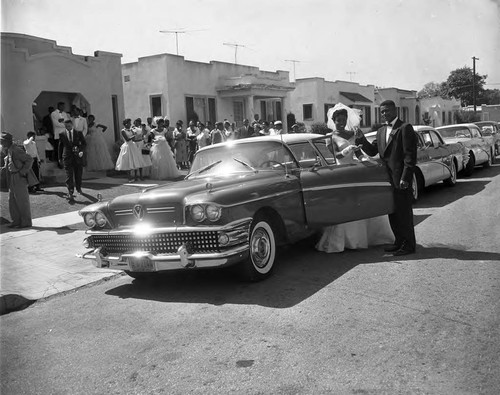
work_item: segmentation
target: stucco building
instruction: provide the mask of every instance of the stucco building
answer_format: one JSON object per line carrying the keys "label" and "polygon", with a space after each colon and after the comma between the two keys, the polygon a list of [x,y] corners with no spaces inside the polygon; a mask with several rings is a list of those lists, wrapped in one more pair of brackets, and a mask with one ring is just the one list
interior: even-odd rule
{"label": "stucco building", "polygon": [[361,129],[369,128],[372,123],[374,111],[374,93],[375,87],[372,85],[361,85],[357,83],[344,81],[327,81],[321,77],[310,78],[298,79],[295,83],[295,90],[291,91],[289,95],[291,106],[291,110],[297,122],[303,122],[309,129],[312,124],[327,122],[327,113],[328,109],[338,103],[342,103],[350,107],[361,110],[362,118]]}
{"label": "stucco building", "polygon": [[144,119],[150,116],[167,116],[173,125],[178,120],[188,121],[198,119],[206,124],[227,119],[239,126],[245,118],[252,120],[256,114],[263,120],[281,120],[286,124],[286,115],[290,105],[287,99],[287,92],[294,89],[289,80],[289,73],[285,71],[267,72],[256,67],[213,61],[207,63],[188,61],[181,56],[169,54],[161,54],[139,58],[137,62],[127,63],[122,66],[123,83],[126,117]]}
{"label": "stucco building", "polygon": [[104,137],[111,147],[115,140],[119,138],[124,111],[121,71],[121,54],[99,51],[94,52],[93,56],[74,55],[70,47],[60,46],[54,40],[14,33],[1,33],[1,55],[2,59],[1,78],[1,129],[9,131],[18,140],[24,140],[28,131],[40,131],[43,117],[47,115],[49,106],[56,107],[59,101],[65,102],[67,112],[74,103],[85,111],[95,115],[98,122],[109,127]]}

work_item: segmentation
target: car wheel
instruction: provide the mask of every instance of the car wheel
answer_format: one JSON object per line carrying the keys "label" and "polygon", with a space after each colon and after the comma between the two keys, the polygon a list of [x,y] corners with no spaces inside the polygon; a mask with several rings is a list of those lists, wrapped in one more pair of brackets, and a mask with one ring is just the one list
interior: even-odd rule
{"label": "car wheel", "polygon": [[447,180],[446,178],[443,182],[447,185],[450,186],[455,186],[457,182],[457,167],[454,160],[452,160],[452,163],[450,169],[450,176]]}
{"label": "car wheel", "polygon": [[469,159],[465,168],[464,171],[463,170],[465,176],[469,176],[472,175],[475,165],[475,158],[473,154],[471,153],[470,152]]}
{"label": "car wheel", "polygon": [[416,202],[419,198],[423,192],[424,186],[424,181],[423,177],[418,170],[413,174],[412,183],[412,187],[413,201]]}
{"label": "car wheel", "polygon": [[244,280],[251,281],[259,281],[264,279],[269,276],[274,266],[276,255],[276,241],[275,234],[271,225],[264,219],[256,219],[252,225],[249,240],[249,258],[241,264],[241,273]]}

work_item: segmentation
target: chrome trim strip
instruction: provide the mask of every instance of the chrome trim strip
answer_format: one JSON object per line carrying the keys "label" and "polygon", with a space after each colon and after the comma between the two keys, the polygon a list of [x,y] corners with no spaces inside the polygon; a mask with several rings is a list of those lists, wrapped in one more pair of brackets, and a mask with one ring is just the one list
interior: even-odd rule
{"label": "chrome trim strip", "polygon": [[343,184],[329,185],[314,187],[304,188],[303,190],[304,192],[325,190],[336,189],[350,188],[357,187],[391,187],[390,183],[388,181],[386,182],[375,182],[355,183]]}
{"label": "chrome trim strip", "polygon": [[229,208],[238,206],[263,200],[272,198],[279,197],[291,194],[299,193],[302,190],[298,189],[291,190],[262,196],[256,198],[243,201],[233,204],[227,205],[223,205],[219,203],[202,201],[193,201],[186,205],[186,207],[192,206],[198,204],[202,204],[206,205],[209,204],[213,204],[219,206],[223,208]]}
{"label": "chrome trim strip", "polygon": [[[165,233],[173,233],[177,232],[181,233],[194,232],[212,232],[221,231],[226,232],[234,230],[234,228],[245,226],[249,226],[252,220],[252,217],[246,217],[221,226],[192,226],[164,227],[152,228],[148,234]],[[91,235],[123,235],[134,234],[136,233],[134,229],[129,227],[125,229],[115,229],[106,231],[100,230],[87,230],[86,234]]]}

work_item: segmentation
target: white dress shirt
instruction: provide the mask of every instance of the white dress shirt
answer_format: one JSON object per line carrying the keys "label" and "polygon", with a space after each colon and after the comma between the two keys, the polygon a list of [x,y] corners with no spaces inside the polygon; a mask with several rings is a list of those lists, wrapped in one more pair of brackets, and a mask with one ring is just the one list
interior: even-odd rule
{"label": "white dress shirt", "polygon": [[78,117],[73,118],[73,128],[74,130],[82,132],[84,137],[86,136],[88,131],[88,127],[86,118],[80,116],[76,116]]}
{"label": "white dress shirt", "polygon": [[387,124],[386,133],[386,144],[389,140],[389,137],[394,125],[397,120],[397,116],[394,120]]}
{"label": "white dress shirt", "polygon": [[[70,119],[69,115],[65,112],[63,111],[59,111],[58,109],[51,113],[51,118],[53,126],[54,135],[54,139],[57,140],[59,139],[59,135],[65,131],[65,127],[64,123],[66,120],[70,120]],[[59,119],[63,119],[63,121],[59,123]]]}
{"label": "white dress shirt", "polygon": [[38,161],[40,161],[36,143],[33,137],[30,137],[30,138],[24,141],[23,144],[26,151],[30,156]]}

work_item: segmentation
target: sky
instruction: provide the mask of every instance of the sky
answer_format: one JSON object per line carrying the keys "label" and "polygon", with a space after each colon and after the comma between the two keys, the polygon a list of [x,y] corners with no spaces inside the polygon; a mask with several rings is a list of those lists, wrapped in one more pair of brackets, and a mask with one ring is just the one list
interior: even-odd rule
{"label": "sky", "polygon": [[135,62],[138,58],[163,53],[176,54],[176,35],[163,33],[159,30],[186,31],[177,35],[179,54],[187,60],[202,62],[217,61],[235,63],[250,65],[266,71],[286,70],[290,72],[290,80],[320,76],[328,81],[343,80],[384,87],[394,87],[419,91],[427,82],[444,82],[452,70],[465,66],[472,67],[472,57],[476,56],[476,72],[487,76],[485,88],[500,89],[500,0],[244,0],[1,0],[1,31],[20,33],[55,40],[58,45],[71,47],[74,54],[90,56],[97,50],[122,53],[122,63]]}

